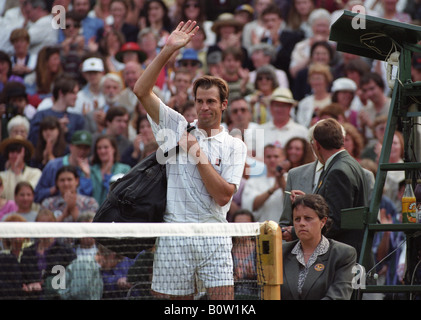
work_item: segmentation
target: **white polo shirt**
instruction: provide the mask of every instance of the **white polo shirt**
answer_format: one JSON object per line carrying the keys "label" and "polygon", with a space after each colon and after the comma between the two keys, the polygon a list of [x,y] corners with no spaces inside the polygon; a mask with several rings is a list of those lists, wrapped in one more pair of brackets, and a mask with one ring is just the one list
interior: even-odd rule
{"label": "white polo shirt", "polygon": [[[177,158],[167,157],[166,166],[168,180],[167,195],[167,212],[164,218],[165,222],[188,222],[192,223],[217,222],[227,222],[226,218],[232,199],[223,208],[217,204],[207,191],[195,163],[181,147]],[[190,133],[196,137],[201,148],[207,156],[214,169],[228,182],[235,185],[237,190],[239,186],[243,173],[247,151],[245,145],[240,139],[230,136],[226,130],[221,126],[221,132],[208,138],[202,130],[194,130]],[[149,117],[154,134],[159,145],[165,152],[175,146],[187,127],[187,121],[181,114],[168,107],[161,100],[159,116],[159,126]],[[196,121],[191,125],[196,125]]]}
{"label": "white polo shirt", "polygon": [[264,129],[264,146],[271,144],[279,143],[283,149],[286,143],[293,137],[300,137],[308,139],[308,128],[305,127],[297,123],[290,119],[286,125],[281,128],[276,127],[272,121],[267,122],[259,126],[259,129]]}

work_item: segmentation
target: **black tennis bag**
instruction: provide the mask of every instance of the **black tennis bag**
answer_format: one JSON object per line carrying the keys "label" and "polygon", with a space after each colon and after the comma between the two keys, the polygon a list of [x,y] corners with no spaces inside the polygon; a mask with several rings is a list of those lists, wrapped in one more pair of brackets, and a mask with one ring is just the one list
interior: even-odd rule
{"label": "black tennis bag", "polygon": [[[178,145],[167,153],[163,153],[160,148],[155,152],[145,158],[124,175],[112,184],[109,191],[106,199],[98,209],[92,222],[113,223],[128,222],[153,223],[162,222],[166,208],[167,185],[166,166],[158,162],[158,158],[163,156],[168,157],[178,152]],[[136,257],[138,253],[153,246],[155,242],[156,238],[132,238],[97,238],[96,241],[111,250],[132,259]],[[196,127],[190,127],[186,128],[189,132]]]}

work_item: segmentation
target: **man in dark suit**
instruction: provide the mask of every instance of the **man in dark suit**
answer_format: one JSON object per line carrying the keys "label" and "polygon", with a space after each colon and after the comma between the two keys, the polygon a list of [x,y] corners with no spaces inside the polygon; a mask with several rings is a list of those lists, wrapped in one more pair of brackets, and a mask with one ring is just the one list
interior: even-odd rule
{"label": "man in dark suit", "polygon": [[341,125],[335,119],[326,119],[318,122],[315,127],[313,133],[313,139],[310,141],[318,159],[324,166],[324,170],[321,174],[318,184],[315,188],[314,193],[322,195],[328,204],[330,211],[330,216],[333,221],[332,227],[326,236],[353,246],[360,254],[363,235],[363,230],[347,230],[341,228],[341,209],[368,206],[369,187],[363,169],[360,165],[344,148],[344,138]]}

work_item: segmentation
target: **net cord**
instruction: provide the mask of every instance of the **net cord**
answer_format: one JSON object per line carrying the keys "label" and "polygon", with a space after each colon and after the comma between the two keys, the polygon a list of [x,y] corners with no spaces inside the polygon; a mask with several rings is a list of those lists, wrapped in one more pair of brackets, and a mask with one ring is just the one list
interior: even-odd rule
{"label": "net cord", "polygon": [[5,223],[0,223],[0,238],[6,238],[25,237],[34,238],[57,237],[75,238],[90,237],[119,237],[124,238],[131,237],[142,238],[172,236],[256,236],[260,235],[260,228],[262,224],[257,222],[253,223],[101,223],[79,222],[75,223],[63,222],[9,222]]}

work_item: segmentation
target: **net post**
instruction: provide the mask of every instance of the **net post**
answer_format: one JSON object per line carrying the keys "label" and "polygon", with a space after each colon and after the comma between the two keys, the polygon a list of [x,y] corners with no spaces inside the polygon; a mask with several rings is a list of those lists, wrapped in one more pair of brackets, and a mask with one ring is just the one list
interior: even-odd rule
{"label": "net post", "polygon": [[283,282],[282,251],[282,233],[281,229],[277,223],[273,221],[265,221],[260,228],[260,235],[258,236],[257,257],[260,268],[258,268],[258,282],[262,289],[262,300],[280,300],[281,296],[280,292],[280,287]]}

